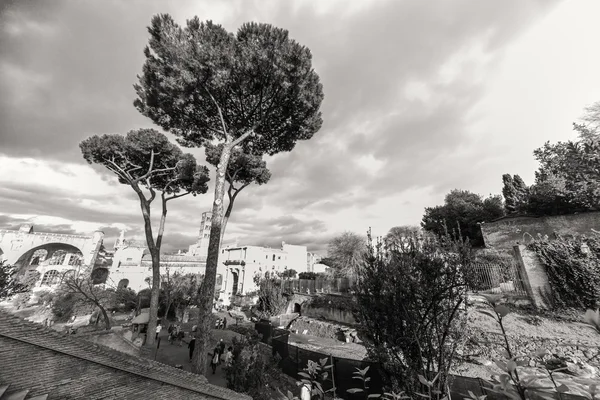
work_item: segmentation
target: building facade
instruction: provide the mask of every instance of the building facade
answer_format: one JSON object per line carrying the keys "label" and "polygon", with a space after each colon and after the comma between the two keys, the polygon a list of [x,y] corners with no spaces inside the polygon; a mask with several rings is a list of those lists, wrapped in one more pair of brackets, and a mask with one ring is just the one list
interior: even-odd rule
{"label": "building facade", "polygon": [[[122,231],[120,238],[116,241],[112,264],[109,275],[109,279],[112,285],[119,287],[128,287],[136,291],[149,288],[152,277],[152,260],[145,242],[125,239],[125,231]],[[188,254],[164,255],[160,256],[161,275],[164,275],[168,269],[170,274],[178,273],[184,275],[190,274],[199,275],[204,275],[206,266],[206,256],[198,255],[192,255]]]}
{"label": "building facade", "polygon": [[233,295],[247,295],[258,290],[257,279],[276,273],[281,273],[286,270],[294,270],[299,273],[308,271],[308,255],[306,246],[291,245],[283,242],[281,249],[256,246],[235,246],[222,249],[219,268],[219,273],[223,275],[223,281],[220,298],[224,305],[228,305]]}
{"label": "building facade", "polygon": [[103,243],[104,233],[98,230],[91,236],[42,232],[34,232],[33,224],[24,224],[17,230],[0,230],[0,259],[17,268],[17,276],[19,280],[32,284],[34,294],[42,290],[53,290],[58,286],[65,275],[69,273],[78,274],[81,269],[87,269],[91,266],[95,272],[100,272],[104,277],[107,271],[103,250]]}

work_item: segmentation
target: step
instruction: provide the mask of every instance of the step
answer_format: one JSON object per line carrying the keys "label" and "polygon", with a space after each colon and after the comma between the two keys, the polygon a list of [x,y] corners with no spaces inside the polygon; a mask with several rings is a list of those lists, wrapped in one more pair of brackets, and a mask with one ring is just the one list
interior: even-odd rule
{"label": "step", "polygon": [[10,385],[0,385],[0,399],[1,399],[3,394],[6,392]]}
{"label": "step", "polygon": [[47,400],[48,396],[48,394],[43,394],[45,395],[41,395],[33,397],[28,398],[27,400]]}
{"label": "step", "polygon": [[29,390],[23,390],[21,391],[4,394],[0,399],[1,400],[25,400],[26,397],[29,392]]}

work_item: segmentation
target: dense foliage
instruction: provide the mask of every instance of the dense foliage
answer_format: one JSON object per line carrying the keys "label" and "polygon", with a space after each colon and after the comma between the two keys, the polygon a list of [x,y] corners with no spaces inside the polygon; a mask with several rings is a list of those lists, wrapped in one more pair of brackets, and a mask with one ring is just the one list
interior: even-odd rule
{"label": "dense foliage", "polygon": [[279,277],[275,276],[276,277],[269,277],[263,278],[258,281],[259,286],[258,295],[258,302],[256,308],[256,312],[260,318],[267,318],[284,313],[287,306],[288,300],[284,293],[283,281]]}
{"label": "dense foliage", "polygon": [[532,215],[558,215],[597,210],[600,209],[600,101],[586,109],[581,123],[574,123],[573,128],[577,135],[577,139],[564,142],[551,143],[547,142],[542,146],[534,151],[534,157],[539,163],[538,169],[535,173],[535,182],[529,187],[525,186],[521,179],[516,175],[512,178],[507,174],[503,176],[504,187],[503,192],[508,213],[522,212]]}
{"label": "dense foliage", "polygon": [[289,37],[288,31],[263,23],[244,23],[234,35],[211,21],[203,22],[197,17],[187,20],[185,26],[179,26],[168,13],[153,16],[149,29],[149,42],[144,51],[145,59],[142,72],[135,87],[137,95],[134,105],[139,111],[165,130],[176,136],[179,143],[188,147],[203,147],[209,144],[223,144],[216,172],[211,228],[205,274],[198,301],[201,316],[196,335],[197,343],[192,365],[194,372],[205,373],[211,327],[208,318],[212,312],[224,213],[225,179],[232,153],[237,147],[247,154],[257,156],[272,155],[293,150],[298,141],[310,139],[322,126],[320,107],[323,99],[323,90],[319,77],[313,68],[311,51]]}
{"label": "dense foliage", "polygon": [[445,235],[447,231],[454,232],[459,232],[463,239],[469,239],[471,243],[474,247],[481,247],[484,243],[479,223],[491,221],[501,217],[505,215],[504,205],[501,196],[491,196],[485,199],[479,195],[468,191],[455,189],[446,195],[444,205],[426,208],[422,221],[422,227],[440,237]]}
{"label": "dense foliage", "polygon": [[17,272],[18,272],[16,268],[12,266],[7,264],[3,261],[0,261],[0,301],[7,298],[22,293],[27,292],[31,286],[31,282],[22,282],[18,279]]}
{"label": "dense foliage", "polygon": [[521,177],[517,175],[504,174],[502,177],[503,181],[503,187],[502,192],[504,199],[504,205],[507,214],[514,214],[528,211],[527,210],[529,195],[529,189]]}
{"label": "dense foliage", "polygon": [[539,239],[528,244],[528,248],[537,254],[545,267],[552,293],[544,295],[551,295],[551,303],[558,307],[573,307],[581,309],[598,307],[600,303],[600,239],[596,237],[559,237],[555,240]]}
{"label": "dense foliage", "polygon": [[433,389],[441,391],[433,397],[440,400],[446,392],[448,376],[466,319],[468,269],[471,265],[472,253],[469,243],[461,240],[454,241],[447,235],[440,238],[410,239],[400,247],[385,252],[381,243],[369,246],[369,254],[359,275],[359,281],[356,286],[357,296],[357,310],[354,316],[363,327],[363,337],[370,357],[379,362],[382,378],[394,390],[401,389],[410,395],[423,392],[422,382],[417,375],[421,375],[432,382],[437,370],[439,374]]}
{"label": "dense foliage", "polygon": [[[153,129],[139,129],[130,131],[125,135],[114,134],[94,135],[81,142],[80,147],[84,158],[88,163],[101,165],[116,175],[118,181],[131,187],[138,197],[143,218],[146,241],[152,261],[151,295],[149,330],[153,331],[156,327],[159,304],[160,277],[160,254],[168,208],[166,204],[170,201],[190,194],[194,196],[205,193],[208,189],[207,182],[209,181],[208,168],[198,165],[193,155],[183,153],[179,147],[169,141],[165,135]],[[158,227],[154,226],[151,214],[152,203],[159,196],[161,203],[161,209]],[[150,346],[154,343],[155,336],[149,335],[147,342]]]}
{"label": "dense foliage", "polygon": [[361,265],[367,250],[366,237],[352,232],[345,232],[340,235],[332,239],[328,245],[327,259],[331,261],[332,265],[330,266],[335,277],[356,277],[358,270]]}
{"label": "dense foliage", "polygon": [[269,359],[263,353],[259,344],[260,340],[256,331],[252,330],[247,332],[240,338],[233,338],[233,357],[231,365],[225,368],[227,383],[227,387],[239,393],[244,393],[249,395],[256,399],[274,399],[277,394],[276,388],[284,386],[285,380],[282,375],[281,371],[278,367],[280,359]]}
{"label": "dense foliage", "polygon": [[396,226],[391,228],[385,236],[383,240],[385,245],[389,247],[396,246],[400,246],[407,238],[411,238],[421,233],[421,228],[418,226],[412,226],[408,225],[406,226]]}

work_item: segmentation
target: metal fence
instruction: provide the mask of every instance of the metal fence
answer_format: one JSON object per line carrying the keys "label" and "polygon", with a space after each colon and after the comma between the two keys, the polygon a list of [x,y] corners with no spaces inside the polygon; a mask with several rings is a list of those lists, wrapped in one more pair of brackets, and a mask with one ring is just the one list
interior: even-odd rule
{"label": "metal fence", "polygon": [[471,267],[470,273],[471,277],[469,285],[469,289],[473,292],[480,293],[504,293],[527,296],[523,278],[516,263],[496,264],[475,263]]}
{"label": "metal fence", "polygon": [[[317,362],[324,358],[329,358],[328,365],[334,365],[332,373],[333,381],[329,379],[321,384],[325,391],[332,389],[335,380],[336,393],[339,398],[346,400],[353,400],[364,399],[364,393],[352,394],[347,392],[348,389],[359,387],[359,382],[351,377],[357,368],[363,369],[369,367],[368,375],[369,379],[370,394],[384,393],[384,384],[378,369],[378,364],[374,362],[335,357],[301,348],[288,343],[289,331],[278,329],[273,329],[270,342],[274,354],[278,354],[282,358],[280,366],[285,374],[297,380],[302,379],[299,375],[307,366],[309,360]],[[483,388],[491,388],[492,384],[482,379],[455,375],[450,375],[450,384],[451,400],[463,400],[470,391],[479,396],[487,395],[486,400],[510,400],[506,396],[488,391]],[[586,400],[584,396],[562,393],[562,400]],[[560,399],[556,393],[555,399]]]}
{"label": "metal fence", "polygon": [[314,280],[304,279],[296,279],[284,281],[284,290],[297,293],[310,294],[326,293],[331,294],[340,294],[349,293],[354,283],[352,279],[346,278],[326,279],[318,278]]}

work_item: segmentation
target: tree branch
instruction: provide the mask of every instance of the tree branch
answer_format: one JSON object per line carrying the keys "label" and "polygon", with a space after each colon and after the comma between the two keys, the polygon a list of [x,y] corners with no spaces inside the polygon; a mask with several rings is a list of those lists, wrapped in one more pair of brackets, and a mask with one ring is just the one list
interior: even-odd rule
{"label": "tree branch", "polygon": [[152,187],[150,181],[151,178],[149,177],[147,178],[146,179],[146,186],[150,192],[151,196],[149,200],[147,201],[150,203],[154,200],[156,196],[156,192]]}
{"label": "tree branch", "polygon": [[231,137],[227,129],[225,121],[222,112],[221,108],[216,100],[212,94],[207,90],[209,89],[205,89],[206,91],[217,108],[217,109],[220,119],[222,125],[223,133],[224,134],[226,138],[226,142],[230,142],[231,141]]}
{"label": "tree branch", "polygon": [[192,192],[186,192],[179,194],[175,194],[169,197],[165,198],[165,202],[170,200],[182,197],[187,195],[191,193]]}
{"label": "tree branch", "polygon": [[253,134],[256,128],[256,126],[247,131],[242,135],[231,143],[232,148],[236,146],[242,142],[251,135]]}
{"label": "tree branch", "polygon": [[[113,159],[110,159],[104,158],[104,160],[112,165],[114,169],[111,170],[124,179],[128,181],[133,181],[133,179],[130,174],[129,174],[114,161],[114,157],[111,158]],[[107,166],[106,166],[109,170],[111,168]]]}

